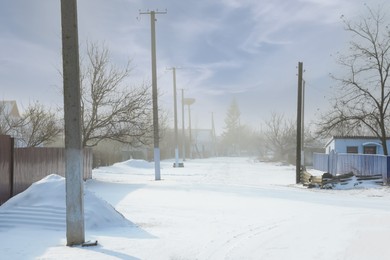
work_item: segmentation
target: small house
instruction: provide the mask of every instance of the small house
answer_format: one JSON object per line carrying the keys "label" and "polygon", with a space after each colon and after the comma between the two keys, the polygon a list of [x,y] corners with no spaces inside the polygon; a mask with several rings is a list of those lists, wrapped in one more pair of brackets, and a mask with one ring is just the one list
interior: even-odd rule
{"label": "small house", "polygon": [[[338,153],[343,153],[364,154],[384,154],[383,149],[381,142],[378,137],[368,136],[333,136],[326,144],[325,148],[328,155],[333,152]],[[387,141],[387,147],[390,147],[390,138]]]}

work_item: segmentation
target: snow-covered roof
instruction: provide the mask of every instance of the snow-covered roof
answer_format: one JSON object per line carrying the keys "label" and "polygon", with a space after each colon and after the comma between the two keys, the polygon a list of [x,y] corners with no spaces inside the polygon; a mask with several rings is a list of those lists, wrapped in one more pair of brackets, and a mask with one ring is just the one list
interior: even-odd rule
{"label": "snow-covered roof", "polygon": [[[332,139],[380,139],[376,136],[333,136]],[[390,138],[386,138],[389,139],[390,139]]]}

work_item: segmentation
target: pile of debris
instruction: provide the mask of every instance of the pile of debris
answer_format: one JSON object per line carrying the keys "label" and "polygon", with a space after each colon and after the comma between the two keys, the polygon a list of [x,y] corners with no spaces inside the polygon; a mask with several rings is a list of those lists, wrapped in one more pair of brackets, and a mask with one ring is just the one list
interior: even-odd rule
{"label": "pile of debris", "polygon": [[357,186],[366,183],[381,185],[383,184],[383,178],[381,174],[368,176],[364,175],[356,175],[352,172],[344,174],[333,175],[329,173],[325,173],[320,176],[315,176],[304,170],[301,173],[301,183],[309,188],[333,189],[335,186],[340,185]]}

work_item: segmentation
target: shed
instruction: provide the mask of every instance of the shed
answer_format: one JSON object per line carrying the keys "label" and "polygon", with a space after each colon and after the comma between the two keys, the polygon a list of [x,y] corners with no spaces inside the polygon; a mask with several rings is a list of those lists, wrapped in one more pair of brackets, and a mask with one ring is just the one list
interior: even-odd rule
{"label": "shed", "polygon": [[[365,154],[384,154],[383,149],[381,142],[378,137],[370,136],[334,136],[325,144],[326,154],[330,154],[332,151],[338,153],[344,153]],[[390,147],[390,138],[387,141],[387,146]]]}

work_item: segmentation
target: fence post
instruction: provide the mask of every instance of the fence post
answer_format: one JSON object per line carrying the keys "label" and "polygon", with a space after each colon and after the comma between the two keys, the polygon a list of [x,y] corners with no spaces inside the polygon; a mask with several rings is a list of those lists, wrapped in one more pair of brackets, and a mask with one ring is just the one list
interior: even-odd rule
{"label": "fence post", "polygon": [[12,136],[10,139],[11,146],[10,153],[10,187],[10,193],[9,198],[12,198],[14,194],[13,195],[14,191],[14,139]]}
{"label": "fence post", "polygon": [[326,158],[327,162],[325,163],[327,163],[327,167],[326,172],[330,173],[330,161],[331,157],[330,159],[330,154],[327,154]]}
{"label": "fence post", "polygon": [[333,150],[332,150],[329,155],[328,172],[333,175],[336,175],[337,173],[337,153]]}
{"label": "fence post", "polygon": [[7,135],[0,135],[0,205],[2,204],[12,197],[13,183],[13,138]]}

